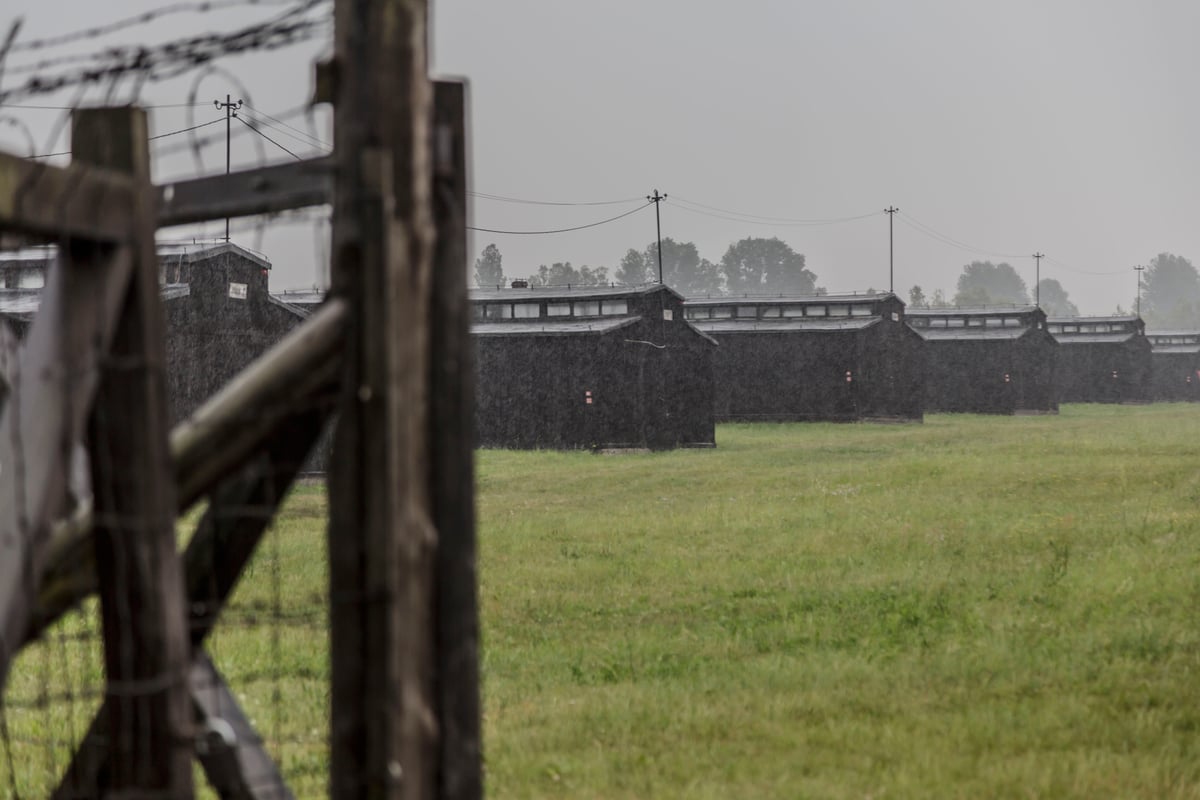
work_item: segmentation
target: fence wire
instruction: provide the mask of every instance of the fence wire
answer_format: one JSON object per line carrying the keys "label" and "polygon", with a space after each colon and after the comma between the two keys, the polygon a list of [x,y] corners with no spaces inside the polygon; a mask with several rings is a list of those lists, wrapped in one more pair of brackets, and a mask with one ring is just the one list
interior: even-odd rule
{"label": "fence wire", "polygon": [[[195,726],[184,746],[197,755],[196,782],[198,797],[220,796],[208,771],[222,745],[262,751],[278,771],[246,771],[243,779],[261,796],[321,797],[327,793],[329,749],[329,617],[324,468],[331,437],[326,433],[307,457],[255,457],[176,521],[176,537],[188,591],[187,634],[194,646],[189,678]],[[107,680],[106,663],[130,654],[105,650],[120,638],[113,631],[131,629],[148,610],[117,602],[106,621],[95,593],[94,560],[89,543],[49,573],[67,589],[26,584],[33,619],[55,619],[16,656],[0,693],[0,796],[20,798],[89,796],[89,733],[108,733],[96,720],[102,706],[161,692],[173,678],[171,670],[115,685]],[[158,259],[167,336],[162,363],[101,354],[99,346],[114,321],[99,317],[84,340],[93,343],[92,358],[74,357],[57,375],[64,398],[71,398],[105,369],[162,372],[172,424],[185,422],[230,380],[307,319],[316,307],[271,294],[269,254],[241,247],[236,240],[164,247]],[[0,408],[18,401],[23,380],[12,343],[28,337],[48,289],[47,277],[68,244],[0,254],[0,331],[0,377]],[[92,503],[90,473],[101,474],[116,456],[93,447],[88,461],[79,462],[86,430],[68,430],[56,445],[82,484],[68,486],[72,503]],[[247,409],[236,422],[249,427],[271,425],[282,416],[317,418],[334,404],[334,389]],[[0,432],[11,438],[15,459],[0,468],[0,481],[13,481],[18,499],[28,497],[32,482],[26,472],[30,446],[20,425]],[[227,597],[217,586],[233,572],[228,538],[255,527],[266,528]],[[93,520],[139,530],[153,527],[154,519],[119,519],[110,514]],[[207,527],[218,546],[192,549]],[[158,736],[162,733],[137,725],[128,737]],[[99,580],[121,585],[126,576],[106,573]],[[98,506],[111,509],[116,499],[101,494]],[[261,232],[266,221],[234,232]],[[39,605],[49,592],[55,599],[52,607]],[[61,615],[64,591],[71,610]],[[32,531],[24,528],[25,545],[33,541]],[[201,661],[211,661],[210,671],[196,668]]]}

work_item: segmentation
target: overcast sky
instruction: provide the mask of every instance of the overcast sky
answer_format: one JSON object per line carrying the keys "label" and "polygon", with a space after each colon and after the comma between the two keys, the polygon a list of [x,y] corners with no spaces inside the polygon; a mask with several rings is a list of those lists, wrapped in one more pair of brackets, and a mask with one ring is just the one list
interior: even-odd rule
{"label": "overcast sky", "polygon": [[[829,0],[825,2],[669,0],[439,0],[434,3],[433,69],[471,80],[474,191],[529,200],[580,203],[641,198],[656,188],[670,196],[662,208],[663,235],[698,245],[702,255],[716,262],[731,242],[747,236],[778,236],[805,255],[820,284],[834,291],[888,287],[888,205],[901,208],[895,219],[895,288],[904,295],[914,283],[951,294],[962,266],[973,259],[1008,260],[1033,284],[1033,252],[1045,252],[1041,275],[1060,280],[1083,312],[1105,313],[1133,303],[1134,266],[1165,250],[1200,260],[1199,106],[1194,102],[1200,5],[1192,0]],[[615,222],[575,233],[541,236],[475,234],[473,254],[493,240],[501,249],[507,274],[520,277],[554,261],[615,267],[628,247],[642,248],[655,237],[652,207]],[[225,63],[245,88],[215,74],[201,81],[198,98],[250,93],[255,108],[273,115],[303,105],[312,85],[310,63],[323,45],[311,44]],[[474,197],[473,225],[507,230],[542,230],[596,222],[640,205],[546,206]],[[153,3],[7,0],[4,16],[25,16],[24,40],[153,8]],[[304,286],[320,280],[324,245],[303,226],[275,227],[260,243],[251,231],[238,235],[273,259],[275,286]],[[183,36],[258,19],[275,11],[258,8],[173,16],[130,34],[76,44],[65,51],[89,52],[111,42]],[[234,140],[234,163],[251,166],[261,154],[273,161],[291,157],[247,131]],[[188,102],[191,78],[144,87],[143,100],[159,104]],[[43,147],[56,112],[0,108],[30,124]],[[193,173],[198,167],[187,152],[158,158],[155,172],[163,177]],[[156,109],[153,122],[157,133],[187,127],[186,109]],[[204,170],[223,170],[224,142],[204,149]],[[320,149],[266,127],[273,138],[304,156]],[[0,140],[10,148],[26,148],[17,129],[0,123]],[[803,220],[862,219],[821,225],[772,222],[747,216]],[[13,102],[70,104],[69,93]],[[321,113],[311,130],[328,143],[327,118]],[[20,51],[9,64],[30,63],[44,54]],[[209,106],[194,109],[198,123],[220,114]],[[187,138],[181,135],[157,141],[160,150]],[[302,115],[287,121],[309,132]]]}

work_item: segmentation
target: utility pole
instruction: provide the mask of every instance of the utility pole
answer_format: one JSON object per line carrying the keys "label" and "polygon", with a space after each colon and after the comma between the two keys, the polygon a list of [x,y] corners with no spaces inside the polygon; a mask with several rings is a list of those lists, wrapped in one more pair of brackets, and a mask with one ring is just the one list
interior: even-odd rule
{"label": "utility pole", "polygon": [[658,283],[663,285],[663,267],[662,256],[661,233],[661,223],[659,207],[662,200],[667,198],[667,194],[660,194],[656,188],[652,196],[646,196],[647,201],[655,203],[656,209],[657,252],[658,264]]}
{"label": "utility pole", "polygon": [[889,292],[894,293],[894,229],[893,225],[894,219],[894,214],[900,210],[895,207],[888,207],[885,211],[889,216]]}
{"label": "utility pole", "polygon": [[1034,256],[1036,264],[1035,277],[1035,307],[1040,308],[1040,260],[1044,257],[1044,254],[1038,252],[1032,255]]}
{"label": "utility pole", "polygon": [[1137,293],[1135,302],[1136,314],[1140,319],[1140,304],[1141,282],[1141,274],[1147,267],[1139,265],[1133,267],[1137,274]]}
{"label": "utility pole", "polygon": [[[214,100],[214,106],[218,109],[224,109],[226,113],[226,174],[230,174],[231,154],[231,119],[236,116],[236,111],[242,107],[243,103],[242,98],[235,102],[231,101],[231,97],[228,93],[224,103],[218,100]],[[225,241],[230,242],[230,221],[228,216],[225,221]]]}

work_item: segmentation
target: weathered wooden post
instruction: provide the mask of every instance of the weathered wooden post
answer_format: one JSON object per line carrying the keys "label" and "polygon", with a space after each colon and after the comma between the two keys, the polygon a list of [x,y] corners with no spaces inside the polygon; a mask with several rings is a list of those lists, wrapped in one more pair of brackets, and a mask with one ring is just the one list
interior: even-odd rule
{"label": "weathered wooden post", "polygon": [[335,9],[334,103],[338,172],[334,196],[332,295],[348,300],[351,313],[337,431],[330,468],[331,692],[331,789],[333,798],[428,798],[434,795],[438,733],[433,681],[435,532],[431,520],[428,460],[430,271],[434,237],[430,206],[432,89],[427,74],[427,6],[424,0],[338,0]]}
{"label": "weathered wooden post", "polygon": [[[156,213],[150,180],[145,112],[127,107],[75,111],[71,143],[75,160],[129,173],[135,180],[135,202],[129,222],[128,248],[132,267],[109,353],[100,361],[100,380],[89,428],[95,527],[95,551],[102,608],[108,705],[109,767],[104,789],[116,795],[186,798],[192,797],[192,726],[187,671],[190,660],[181,569],[175,542],[175,502],[168,442],[169,427],[165,383],[165,325],[159,297],[158,270],[154,238]],[[64,249],[65,269],[79,271],[71,262],[79,245],[70,242]]]}
{"label": "weathered wooden post", "polygon": [[433,140],[434,173],[432,199],[437,232],[432,287],[432,358],[430,378],[431,485],[434,523],[438,533],[435,600],[437,621],[435,669],[441,741],[438,795],[442,800],[475,800],[482,797],[478,618],[474,494],[474,373],[467,283],[466,198],[466,84],[439,80],[435,85]]}

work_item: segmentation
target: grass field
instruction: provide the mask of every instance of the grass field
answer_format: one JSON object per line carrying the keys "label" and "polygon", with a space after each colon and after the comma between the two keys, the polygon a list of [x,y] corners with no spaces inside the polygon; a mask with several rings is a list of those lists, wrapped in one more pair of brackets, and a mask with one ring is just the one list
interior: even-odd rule
{"label": "grass field", "polygon": [[[481,452],[478,471],[487,783],[492,798],[560,797],[747,798],[1088,797],[1200,798],[1200,407],[1160,405],[1140,407],[1066,406],[1058,417],[1002,418],[945,415],[911,426],[837,425],[721,426],[716,450],[618,456],[544,452]],[[237,626],[221,633],[213,650],[247,705],[307,797],[321,793],[327,638],[319,613],[309,625],[287,625],[273,641],[266,627]],[[240,608],[268,608],[276,592],[317,608],[323,589],[323,490],[308,486],[294,494],[273,545],[276,555],[239,593]],[[57,659],[43,648],[25,654],[7,695],[36,695]],[[9,709],[9,723],[16,734],[59,722]],[[51,749],[16,742],[34,764]]]}

